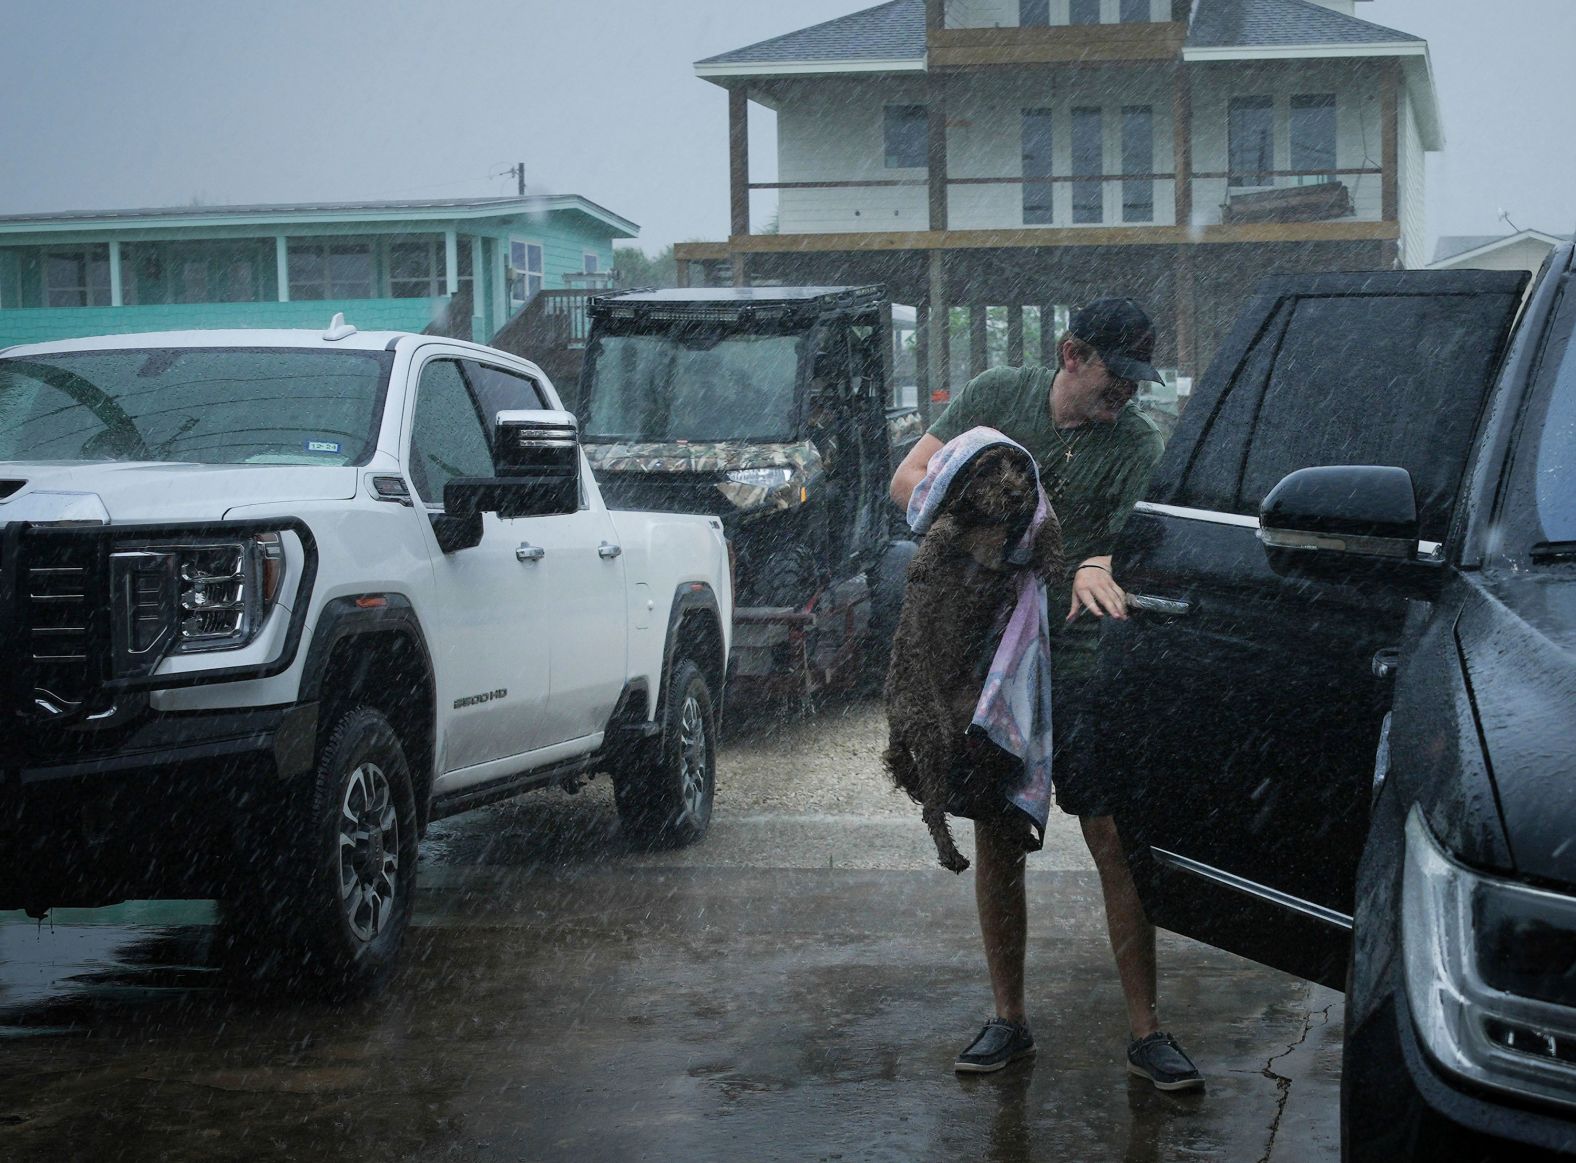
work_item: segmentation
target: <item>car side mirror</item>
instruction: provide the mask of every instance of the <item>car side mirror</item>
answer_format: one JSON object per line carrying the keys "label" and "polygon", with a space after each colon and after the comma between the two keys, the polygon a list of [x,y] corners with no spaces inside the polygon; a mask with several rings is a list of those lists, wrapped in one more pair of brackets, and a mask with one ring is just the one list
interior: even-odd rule
{"label": "car side mirror", "polygon": [[480,542],[482,514],[492,512],[504,518],[562,515],[578,512],[581,491],[579,438],[575,416],[563,411],[516,411],[497,414],[493,449],[494,477],[451,478],[444,487],[443,529],[435,522],[444,553],[473,546]]}
{"label": "car side mirror", "polygon": [[1328,466],[1297,470],[1284,478],[1265,496],[1260,509],[1260,537],[1272,569],[1279,575],[1345,583],[1377,582],[1399,587],[1410,596],[1430,597],[1437,592],[1439,563],[1419,554],[1420,522],[1412,478],[1404,468],[1385,466]]}

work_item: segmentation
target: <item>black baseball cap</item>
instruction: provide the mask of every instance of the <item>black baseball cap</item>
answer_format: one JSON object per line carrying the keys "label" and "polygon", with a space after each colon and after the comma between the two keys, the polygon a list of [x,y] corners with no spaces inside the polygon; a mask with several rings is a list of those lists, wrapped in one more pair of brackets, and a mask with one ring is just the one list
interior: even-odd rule
{"label": "black baseball cap", "polygon": [[1072,317],[1070,328],[1072,335],[1093,347],[1112,374],[1126,380],[1160,383],[1163,378],[1152,365],[1155,341],[1154,329],[1150,317],[1133,298],[1107,298],[1094,301],[1078,309]]}

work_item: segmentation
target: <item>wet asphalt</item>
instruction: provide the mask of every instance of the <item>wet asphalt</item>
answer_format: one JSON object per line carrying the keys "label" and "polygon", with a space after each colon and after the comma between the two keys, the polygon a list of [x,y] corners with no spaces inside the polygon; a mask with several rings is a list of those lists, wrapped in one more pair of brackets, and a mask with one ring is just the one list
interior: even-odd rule
{"label": "wet asphalt", "polygon": [[815,1160],[1296,1161],[1338,1159],[1339,995],[1174,935],[1161,934],[1162,1017],[1209,1078],[1204,1093],[1164,1094],[1124,1072],[1125,1021],[1103,925],[1098,883],[1073,821],[1060,821],[1030,864],[1029,1006],[1040,1055],[993,1076],[955,1076],[951,1059],[990,1013],[969,878],[940,871],[915,808],[885,785],[877,764],[882,721],[877,703],[845,699],[806,722],[757,721],[734,730],[720,758],[717,815],[704,843],[678,853],[637,854],[622,842],[605,779],[574,796],[545,791],[437,824],[424,847],[417,916],[398,975],[380,997],[351,1004],[258,994],[221,964],[206,902],[159,902],[55,914],[42,924],[0,913],[0,1160]]}

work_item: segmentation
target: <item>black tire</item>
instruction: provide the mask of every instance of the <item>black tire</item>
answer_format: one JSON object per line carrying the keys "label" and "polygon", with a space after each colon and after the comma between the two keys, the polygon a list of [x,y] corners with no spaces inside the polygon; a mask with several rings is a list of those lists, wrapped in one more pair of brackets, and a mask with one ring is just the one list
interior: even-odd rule
{"label": "black tire", "polygon": [[[326,736],[313,776],[296,793],[292,833],[285,842],[285,856],[265,892],[268,941],[284,956],[279,966],[292,973],[299,969],[338,993],[366,993],[382,985],[393,968],[412,914],[418,841],[411,776],[400,742],[381,712],[362,706],[340,715]],[[238,898],[243,905],[254,894],[245,890]]]}
{"label": "black tire", "polygon": [[793,542],[767,555],[763,561],[753,566],[754,576],[749,587],[748,599],[750,604],[772,607],[800,608],[810,601],[821,584],[821,566],[816,554],[810,546],[801,542]]}
{"label": "black tire", "polygon": [[667,687],[662,715],[662,733],[646,755],[635,758],[614,780],[615,797],[624,833],[637,845],[650,848],[678,847],[698,842],[708,831],[715,797],[717,726],[713,701],[705,675],[692,660],[680,658],[675,665]]}

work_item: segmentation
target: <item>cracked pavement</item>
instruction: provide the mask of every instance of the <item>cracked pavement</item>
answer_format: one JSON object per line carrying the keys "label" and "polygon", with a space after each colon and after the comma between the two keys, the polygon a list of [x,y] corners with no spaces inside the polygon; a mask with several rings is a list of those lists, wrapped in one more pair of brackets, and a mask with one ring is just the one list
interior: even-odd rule
{"label": "cracked pavement", "polygon": [[[168,902],[58,915],[42,926],[0,913],[0,1157],[15,1160],[326,1160],[374,1153],[386,1159],[838,1159],[1279,1163],[1338,1159],[1340,995],[1168,933],[1160,939],[1162,1018],[1208,1076],[1204,1093],[1164,1094],[1124,1072],[1122,1007],[1106,940],[1097,879],[1073,820],[1055,820],[1044,851],[1030,859],[1029,998],[1039,1057],[995,1075],[956,1077],[950,1060],[989,1013],[969,879],[941,871],[915,806],[888,787],[877,763],[884,728],[878,702],[846,699],[809,722],[757,723],[734,731],[721,756],[716,821],[705,843],[677,853],[637,854],[623,846],[605,779],[574,796],[546,791],[441,823],[425,845],[418,915],[401,972],[382,999],[337,1006],[309,998],[257,999],[229,986],[209,956],[210,905]],[[972,842],[966,822],[955,831],[966,854]]]}

